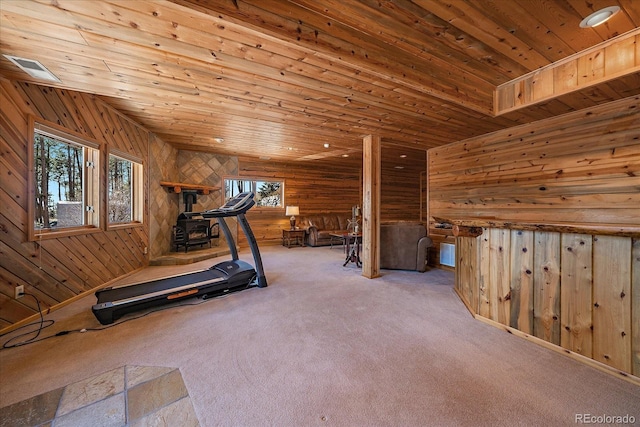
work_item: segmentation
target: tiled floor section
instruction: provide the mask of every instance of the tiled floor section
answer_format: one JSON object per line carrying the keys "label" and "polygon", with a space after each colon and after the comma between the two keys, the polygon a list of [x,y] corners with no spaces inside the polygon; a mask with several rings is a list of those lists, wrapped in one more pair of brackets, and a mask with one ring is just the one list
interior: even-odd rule
{"label": "tiled floor section", "polygon": [[133,366],[124,366],[116,369],[31,398],[0,409],[0,427],[29,426],[68,427],[73,426],[122,426],[131,427],[164,425],[199,426],[189,395],[179,370],[174,368]]}

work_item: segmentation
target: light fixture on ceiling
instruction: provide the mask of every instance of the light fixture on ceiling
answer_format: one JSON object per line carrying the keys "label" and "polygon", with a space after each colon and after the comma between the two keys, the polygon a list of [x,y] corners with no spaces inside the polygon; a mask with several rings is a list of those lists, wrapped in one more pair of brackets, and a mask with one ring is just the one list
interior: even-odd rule
{"label": "light fixture on ceiling", "polygon": [[395,169],[404,169],[404,166],[395,166]]}
{"label": "light fixture on ceiling", "polygon": [[349,157],[349,154],[342,154],[341,157],[345,158]]}
{"label": "light fixture on ceiling", "polygon": [[214,137],[213,140],[218,143],[222,143],[224,142],[224,138],[220,137]]}
{"label": "light fixture on ceiling", "polygon": [[599,10],[591,14],[583,19],[579,24],[581,28],[590,28],[595,27],[607,21],[617,13],[621,10],[619,6],[611,6]]}
{"label": "light fixture on ceiling", "polygon": [[408,156],[406,154],[402,154],[401,156],[400,154],[400,158],[405,158]]}
{"label": "light fixture on ceiling", "polygon": [[330,144],[328,143],[324,143],[324,148],[329,148],[330,146]]}
{"label": "light fixture on ceiling", "polygon": [[52,73],[43,65],[38,61],[5,54],[2,55],[21,69],[32,77],[37,79],[60,83],[61,83],[60,79]]}

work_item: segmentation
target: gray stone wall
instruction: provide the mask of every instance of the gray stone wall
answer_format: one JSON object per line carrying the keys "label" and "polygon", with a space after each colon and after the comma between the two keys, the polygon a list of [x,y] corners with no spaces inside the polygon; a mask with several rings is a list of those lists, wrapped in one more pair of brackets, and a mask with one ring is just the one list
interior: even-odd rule
{"label": "gray stone wall", "polygon": [[[237,157],[218,155],[219,154],[178,150],[153,135],[150,145],[149,170],[150,222],[149,226],[150,256],[151,260],[171,252],[171,234],[179,213],[184,211],[184,205],[182,195],[169,192],[158,183],[162,181],[178,182],[223,187],[223,177],[238,175],[238,162]],[[197,202],[193,207],[193,211],[202,211],[211,209],[221,206],[224,199],[223,190],[206,195],[197,196]],[[235,239],[237,239],[237,226],[234,218],[227,222],[231,229]],[[226,246],[222,232],[219,244]]]}

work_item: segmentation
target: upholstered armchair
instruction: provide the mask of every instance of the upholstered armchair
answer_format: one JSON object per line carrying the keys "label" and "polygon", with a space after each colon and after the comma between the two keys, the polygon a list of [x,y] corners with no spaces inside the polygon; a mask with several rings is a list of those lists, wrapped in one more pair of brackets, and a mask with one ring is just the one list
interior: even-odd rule
{"label": "upholstered armchair", "polygon": [[426,228],[421,222],[395,222],[393,223],[383,223],[380,227],[380,268],[387,269],[415,270],[421,272],[426,271],[427,257],[428,248],[433,246],[432,239],[426,236]]}

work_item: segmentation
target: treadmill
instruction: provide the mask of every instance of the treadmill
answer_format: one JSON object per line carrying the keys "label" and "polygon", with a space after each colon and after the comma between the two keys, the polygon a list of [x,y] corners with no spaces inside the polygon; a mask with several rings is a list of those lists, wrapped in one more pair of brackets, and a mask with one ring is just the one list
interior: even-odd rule
{"label": "treadmill", "polygon": [[[218,208],[199,213],[187,213],[191,215],[200,215],[205,218],[216,218],[225,236],[233,259],[219,263],[207,269],[162,278],[150,281],[114,287],[109,287],[96,291],[97,303],[92,306],[92,311],[100,323],[104,325],[110,324],[119,318],[128,313],[169,303],[196,296],[204,298],[214,297],[256,286],[268,287],[256,239],[245,216],[246,212],[255,205],[253,192],[242,192]],[[229,217],[236,217],[248,241],[254,260],[255,268],[247,262],[239,260],[235,242],[225,219]]]}

